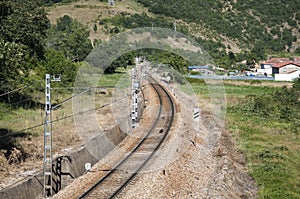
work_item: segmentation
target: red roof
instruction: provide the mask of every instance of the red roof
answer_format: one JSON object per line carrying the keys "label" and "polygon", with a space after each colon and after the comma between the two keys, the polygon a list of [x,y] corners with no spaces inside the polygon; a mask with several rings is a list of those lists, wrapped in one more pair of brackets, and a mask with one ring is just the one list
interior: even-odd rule
{"label": "red roof", "polygon": [[280,62],[272,65],[272,67],[276,68],[280,68],[290,64],[300,67],[300,64],[295,63],[291,61],[287,61],[285,62]]}
{"label": "red roof", "polygon": [[264,62],[266,64],[271,64],[283,62],[292,61],[288,59],[290,58],[272,58]]}

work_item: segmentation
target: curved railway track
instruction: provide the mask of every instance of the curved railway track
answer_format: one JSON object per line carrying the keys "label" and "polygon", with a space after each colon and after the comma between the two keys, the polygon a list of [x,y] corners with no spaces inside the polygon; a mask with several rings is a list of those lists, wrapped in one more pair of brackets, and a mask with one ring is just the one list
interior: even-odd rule
{"label": "curved railway track", "polygon": [[158,96],[160,105],[156,119],[154,120],[150,129],[147,133],[144,138],[141,138],[138,144],[134,147],[132,151],[127,154],[124,159],[119,162],[91,187],[82,194],[79,198],[113,198],[119,194],[134,178],[145,166],[159,148],[164,141],[171,127],[174,118],[175,110],[172,98],[166,89],[161,86],[157,81],[152,78],[148,79]]}

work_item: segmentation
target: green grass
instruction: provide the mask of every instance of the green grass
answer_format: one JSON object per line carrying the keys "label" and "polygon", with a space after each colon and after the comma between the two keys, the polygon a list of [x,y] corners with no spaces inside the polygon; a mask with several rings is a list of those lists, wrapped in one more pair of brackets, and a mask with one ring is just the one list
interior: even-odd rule
{"label": "green grass", "polygon": [[[250,96],[254,96],[264,94],[272,93],[278,89],[277,87],[271,87],[263,86],[263,83],[261,86],[253,85],[234,85],[227,82],[224,82],[225,93],[227,98],[232,98],[230,97],[241,99],[241,98],[245,98]],[[203,80],[192,80],[188,79],[189,83],[190,82],[195,93],[205,97],[209,99],[209,88]]]}
{"label": "green grass", "polygon": [[[23,130],[43,123],[44,117],[44,107],[34,108],[15,107],[5,103],[0,103],[0,129],[8,130],[17,135],[19,132],[24,133]],[[104,86],[113,87],[117,85],[120,87],[123,86],[127,86],[131,84],[131,80],[129,74],[123,69],[118,69],[119,73],[106,75],[102,75],[100,78],[96,77],[95,79],[99,80],[99,86]],[[53,84],[51,94],[51,102],[53,106],[72,96],[72,90],[61,90],[61,88],[56,88]],[[72,100],[59,107],[54,116],[60,118],[72,114]],[[44,103],[44,92],[37,91],[33,93],[35,99],[42,104]],[[42,132],[43,126],[37,129],[25,130],[30,135],[35,135]],[[20,105],[24,105],[24,103],[20,103]]]}
{"label": "green grass", "polygon": [[[9,135],[18,137],[19,134],[24,136],[24,134],[37,136],[39,134],[43,132],[44,113],[44,92],[35,91],[37,92],[31,93],[34,95],[34,99],[41,103],[41,107],[26,108],[26,101],[18,103],[21,106],[14,106],[4,103],[0,103],[0,129],[3,129],[3,132],[9,132]],[[51,93],[51,102],[53,106],[57,104],[70,97],[73,94],[69,91],[56,90],[53,85]],[[70,106],[72,105],[70,100],[69,102],[59,107],[59,112],[61,111],[65,113],[71,114],[72,110]],[[59,117],[65,114],[59,113],[58,116]],[[36,128],[30,128],[36,126],[40,126]],[[65,110],[70,109],[70,112]]]}
{"label": "green grass", "polygon": [[259,95],[263,94],[270,93],[274,92],[277,88],[271,87],[261,86],[261,87],[256,86],[240,85],[242,86],[226,84],[225,87],[227,97],[228,96],[240,97],[244,97],[254,95]]}
{"label": "green grass", "polygon": [[[281,88],[277,87],[270,87],[264,86],[264,82],[257,84],[248,84],[244,82],[239,85],[239,82],[233,83],[224,81],[227,100],[226,128],[231,131],[233,136],[237,141],[238,147],[245,155],[249,173],[255,180],[259,187],[258,197],[263,199],[268,198],[280,199],[285,198],[289,199],[296,198],[300,198],[300,148],[298,135],[292,132],[293,125],[289,122],[276,120],[272,118],[266,118],[256,115],[248,113],[239,109],[242,105],[247,105],[247,101],[248,97],[258,96],[264,94],[270,94]],[[195,92],[200,97],[209,98],[209,91],[204,82],[198,81],[192,81],[191,84]]]}
{"label": "green grass", "polygon": [[300,161],[300,151],[299,140],[296,135],[289,131],[289,124],[276,122],[255,116],[251,116],[239,113],[229,111],[227,115],[227,121],[228,125],[227,128],[231,131],[238,141],[239,148],[246,156],[248,166],[250,173],[254,178],[259,186],[259,198],[300,198],[300,173],[299,169]]}
{"label": "green grass", "polygon": [[119,87],[128,86],[131,84],[131,79],[128,73],[117,73],[113,74],[107,74],[103,75],[100,77],[99,86],[113,87],[115,86]]}

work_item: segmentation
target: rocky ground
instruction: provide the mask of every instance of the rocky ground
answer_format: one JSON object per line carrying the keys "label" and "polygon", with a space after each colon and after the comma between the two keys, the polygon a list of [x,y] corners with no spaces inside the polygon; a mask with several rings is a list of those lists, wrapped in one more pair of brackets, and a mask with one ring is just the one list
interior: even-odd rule
{"label": "rocky ground", "polygon": [[[183,106],[181,106],[181,112],[177,114],[177,121],[172,130],[169,142],[164,147],[165,152],[167,158],[169,155],[168,145],[179,149],[178,155],[173,156],[176,157],[169,163],[160,168],[159,166],[167,160],[164,158],[156,158],[148,167],[146,172],[138,176],[129,188],[122,193],[119,198],[214,198],[256,198],[257,188],[253,179],[248,175],[245,160],[242,154],[236,148],[235,143],[231,137],[230,132],[218,128],[218,126],[211,124],[213,119],[209,111],[202,110],[200,125],[198,129],[190,128],[194,126],[185,119],[190,112]],[[215,126],[211,129],[208,129],[212,126]],[[213,141],[211,137],[215,138]]]}

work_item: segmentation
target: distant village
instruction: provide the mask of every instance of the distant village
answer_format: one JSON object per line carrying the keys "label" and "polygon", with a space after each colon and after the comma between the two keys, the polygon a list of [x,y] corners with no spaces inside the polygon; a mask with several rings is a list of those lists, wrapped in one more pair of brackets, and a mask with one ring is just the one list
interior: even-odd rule
{"label": "distant village", "polygon": [[[218,68],[213,66],[188,66],[190,77],[207,78],[213,76],[225,79],[253,79],[264,80],[287,81],[292,81],[297,78],[300,78],[300,57],[295,57],[291,59],[289,58],[271,58],[265,61],[263,61],[255,65],[255,67],[248,70],[242,71],[228,71],[222,68]],[[210,70],[218,71],[223,72],[223,75],[217,75]],[[197,75],[194,74],[197,73]],[[245,64],[247,63],[242,63]]]}

